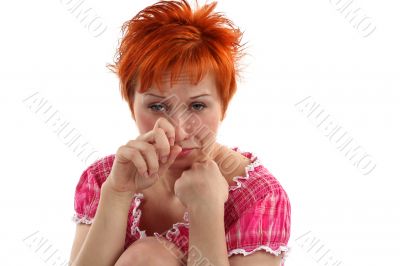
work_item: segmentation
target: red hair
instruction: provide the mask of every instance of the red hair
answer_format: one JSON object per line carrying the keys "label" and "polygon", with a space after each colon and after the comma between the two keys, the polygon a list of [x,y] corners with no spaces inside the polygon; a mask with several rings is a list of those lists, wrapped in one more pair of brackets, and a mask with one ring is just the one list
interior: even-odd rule
{"label": "red hair", "polygon": [[107,67],[119,76],[121,94],[124,100],[128,101],[130,109],[133,115],[133,106],[134,92],[137,82],[140,82],[139,92],[144,93],[154,82],[160,90],[160,81],[165,71],[171,71],[170,85],[175,81],[183,69],[188,74],[192,84],[197,84],[210,69],[215,75],[215,80],[219,95],[222,101],[222,117],[224,117],[229,102],[236,91],[237,87],[236,77],[239,73],[237,66],[239,60],[243,55],[240,43],[243,33],[230,20],[220,13],[213,11],[218,2],[213,2],[199,8],[196,0],[197,8],[194,12],[186,0],[175,1],[165,0],[146,7],[130,20],[125,22],[122,27],[122,39],[115,55],[116,59],[114,65],[108,64]]}

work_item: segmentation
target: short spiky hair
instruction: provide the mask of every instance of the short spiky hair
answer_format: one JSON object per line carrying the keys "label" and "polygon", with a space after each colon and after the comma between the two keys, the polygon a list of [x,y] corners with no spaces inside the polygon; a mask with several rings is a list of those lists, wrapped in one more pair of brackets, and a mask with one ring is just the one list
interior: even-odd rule
{"label": "short spiky hair", "polygon": [[183,69],[189,76],[192,84],[196,84],[209,71],[213,71],[217,88],[222,101],[222,117],[224,117],[229,102],[236,91],[237,85],[236,76],[239,76],[238,61],[243,55],[241,41],[243,34],[231,21],[219,12],[213,12],[217,2],[206,4],[200,9],[196,0],[197,9],[193,11],[186,0],[164,0],[156,3],[142,10],[130,20],[125,22],[122,27],[123,36],[116,54],[115,65],[107,64],[109,69],[118,75],[120,82],[120,88],[123,99],[127,101],[133,115],[133,102],[134,92],[137,82],[140,81],[140,87],[139,92],[143,93],[154,83],[160,88],[159,84],[165,71],[171,71],[171,85]]}

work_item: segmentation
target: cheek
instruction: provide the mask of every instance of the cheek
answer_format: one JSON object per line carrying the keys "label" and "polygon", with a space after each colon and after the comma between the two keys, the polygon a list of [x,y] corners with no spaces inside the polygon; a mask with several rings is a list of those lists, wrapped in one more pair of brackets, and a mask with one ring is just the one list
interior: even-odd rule
{"label": "cheek", "polygon": [[200,123],[202,130],[197,131],[197,133],[195,137],[198,138],[205,135],[204,128],[208,131],[214,134],[217,134],[218,129],[219,125],[219,121],[217,116],[215,115],[205,115],[200,117]]}
{"label": "cheek", "polygon": [[218,120],[217,116],[208,116],[203,118],[203,123],[208,126],[208,127],[212,132],[217,133],[218,128],[219,124],[219,120]]}
{"label": "cheek", "polygon": [[138,111],[136,114],[136,123],[140,134],[143,134],[153,129],[155,124],[157,120],[153,115],[147,113],[140,110],[138,110]]}

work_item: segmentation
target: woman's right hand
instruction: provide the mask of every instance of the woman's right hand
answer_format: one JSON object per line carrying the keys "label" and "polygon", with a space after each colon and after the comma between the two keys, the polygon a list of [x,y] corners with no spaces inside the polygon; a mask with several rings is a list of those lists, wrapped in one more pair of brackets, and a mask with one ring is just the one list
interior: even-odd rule
{"label": "woman's right hand", "polygon": [[179,145],[174,145],[175,137],[175,129],[171,123],[166,119],[162,117],[156,121],[153,129],[139,136],[134,140],[127,141],[127,144],[122,146],[117,150],[110,174],[107,179],[112,189],[117,192],[135,192],[143,190],[152,186],[158,181],[159,177],[163,175],[173,162],[182,149]]}

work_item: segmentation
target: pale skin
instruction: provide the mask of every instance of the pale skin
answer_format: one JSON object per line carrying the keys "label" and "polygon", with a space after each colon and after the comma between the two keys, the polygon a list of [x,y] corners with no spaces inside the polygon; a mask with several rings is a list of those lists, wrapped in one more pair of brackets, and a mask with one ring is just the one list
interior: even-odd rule
{"label": "pale skin", "polygon": [[[234,176],[245,174],[244,169],[250,162],[248,158],[216,142],[215,138],[221,121],[221,103],[212,73],[208,74],[197,84],[191,84],[186,75],[181,75],[178,81],[170,87],[168,74],[162,81],[163,92],[153,87],[143,93],[135,92],[133,117],[141,135],[118,149],[113,167],[105,185],[116,198],[128,198],[138,192],[145,194],[142,204],[141,230],[145,230],[148,237],[136,241],[121,254],[115,262],[116,266],[161,265],[182,265],[182,258],[185,265],[196,265],[202,259],[215,266],[238,265],[257,265],[278,266],[281,262],[281,256],[275,256],[264,251],[259,251],[247,256],[235,255],[228,258],[226,244],[224,226],[224,204],[228,197],[228,189]],[[181,222],[185,210],[188,210],[190,219],[189,242],[189,254],[184,254],[172,243],[152,236],[154,232],[163,233],[177,222]],[[195,117],[196,125],[201,125],[204,130],[188,132],[186,119],[190,116]],[[233,155],[229,158],[234,162],[228,170],[224,168],[222,162],[229,154]],[[193,148],[187,156],[177,156],[184,148]],[[179,105],[183,106],[184,111],[172,111]],[[214,217],[206,220],[205,217]]]}

